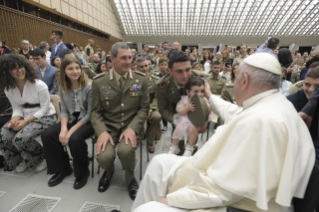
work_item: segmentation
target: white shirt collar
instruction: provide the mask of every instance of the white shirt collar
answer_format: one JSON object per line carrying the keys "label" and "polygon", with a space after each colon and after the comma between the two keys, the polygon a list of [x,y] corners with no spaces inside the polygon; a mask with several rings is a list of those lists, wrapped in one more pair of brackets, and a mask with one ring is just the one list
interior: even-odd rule
{"label": "white shirt collar", "polygon": [[280,89],[273,89],[266,91],[256,95],[248,99],[243,102],[243,109],[246,109],[262,99],[273,94],[280,91],[278,90]]}

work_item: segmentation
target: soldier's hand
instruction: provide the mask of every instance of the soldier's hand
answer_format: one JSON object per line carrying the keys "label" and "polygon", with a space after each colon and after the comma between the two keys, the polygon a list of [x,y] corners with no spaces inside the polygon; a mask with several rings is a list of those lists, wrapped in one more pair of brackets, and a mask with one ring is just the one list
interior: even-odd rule
{"label": "soldier's hand", "polygon": [[206,79],[203,78],[204,82],[205,82],[204,87],[205,85],[205,91],[204,89],[205,95],[205,96],[207,99],[208,101],[211,95],[212,95],[209,84],[208,83],[206,80]]}
{"label": "soldier's hand", "polygon": [[113,140],[111,136],[108,132],[104,132],[100,134],[97,141],[96,146],[96,153],[99,154],[100,154],[100,153],[102,149],[102,153],[104,151],[108,142],[110,142],[114,147],[114,143]]}
{"label": "soldier's hand", "polygon": [[137,140],[136,135],[133,129],[129,128],[127,128],[121,135],[119,139],[119,141],[120,143],[123,138],[125,139],[125,142],[128,146],[128,140],[129,140],[134,148],[137,147]]}

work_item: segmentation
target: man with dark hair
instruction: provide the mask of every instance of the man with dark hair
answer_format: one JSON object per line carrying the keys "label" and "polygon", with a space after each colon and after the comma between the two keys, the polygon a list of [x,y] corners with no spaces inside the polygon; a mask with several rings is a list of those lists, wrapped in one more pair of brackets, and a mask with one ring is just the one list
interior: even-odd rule
{"label": "man with dark hair", "polygon": [[149,107],[148,84],[144,73],[134,72],[130,69],[132,54],[130,47],[126,43],[118,42],[112,46],[110,58],[115,66],[107,73],[103,73],[95,77],[92,87],[92,102],[91,121],[98,139],[96,144],[97,160],[101,168],[105,170],[99,182],[98,191],[103,192],[109,188],[114,171],[114,161],[116,157],[115,150],[121,162],[126,174],[126,181],[131,199],[134,200],[139,186],[134,176],[135,160],[135,150],[137,147],[137,136],[142,133],[144,124],[148,114]]}
{"label": "man with dark hair", "polygon": [[221,72],[220,72],[221,66],[220,62],[216,61],[214,61],[211,65],[211,75],[207,80],[208,83],[210,87],[212,94],[218,95],[222,95],[221,94],[223,87],[226,83],[227,82],[225,78],[224,78],[218,73],[223,73]]}
{"label": "man with dark hair", "polygon": [[165,54],[166,58],[169,51],[168,48],[168,43],[167,42],[163,42],[162,45],[163,50],[163,54]]}
{"label": "man with dark hair", "polygon": [[62,40],[63,36],[63,32],[59,30],[54,30],[52,34],[53,39],[55,43],[55,44],[52,45],[51,50],[51,56],[50,61],[51,61],[53,57],[57,56],[61,57],[61,53],[64,49],[68,49],[67,48],[64,44]]}
{"label": "man with dark hair", "polygon": [[46,55],[42,49],[36,48],[38,49],[34,49],[30,54],[33,58],[34,59],[37,66],[35,69],[37,71],[40,78],[43,82],[45,82],[48,87],[50,95],[51,94],[55,94],[56,88],[56,68],[47,63],[46,59]]}
{"label": "man with dark hair", "polygon": [[93,57],[93,62],[89,63],[88,66],[89,68],[95,72],[96,69],[99,64],[100,61],[99,56],[98,54],[94,54]]}
{"label": "man with dark hair", "polygon": [[278,44],[279,46],[279,42],[280,42],[278,38],[274,37],[270,38],[270,39],[265,41],[265,43],[264,43],[260,46],[259,47],[255,52],[256,53],[268,53],[275,57],[277,59],[278,59],[277,55],[274,52],[275,49],[276,51]]}
{"label": "man with dark hair", "polygon": [[[181,96],[186,94],[185,86],[188,81],[192,76],[196,76],[207,77],[205,72],[196,71],[191,69],[191,65],[189,57],[183,52],[175,52],[171,57],[168,64],[168,68],[169,74],[164,75],[161,79],[157,81],[156,90],[157,98],[161,101],[158,101],[158,105],[159,111],[163,118],[169,122],[173,125],[173,117],[176,113],[176,107],[177,103],[181,100]],[[180,145],[180,154],[182,154],[183,150]],[[183,141],[178,144],[183,145]]]}
{"label": "man with dark hair", "polygon": [[[297,91],[302,89],[305,87],[303,87],[304,85],[303,80],[300,81],[294,84],[293,85],[290,89],[289,92],[289,94],[293,94],[297,92]],[[319,61],[317,62],[315,62],[310,65],[309,69],[304,68],[301,73],[304,76],[308,73],[312,71],[313,69],[318,68],[319,68]],[[303,70],[306,69],[305,71]]]}
{"label": "man with dark hair", "polygon": [[148,150],[150,153],[154,153],[155,149],[154,142],[155,139],[160,126],[161,118],[161,116],[158,110],[157,99],[156,93],[155,90],[156,86],[156,82],[159,78],[158,77],[151,74],[149,67],[149,61],[145,58],[141,58],[137,59],[137,70],[145,74],[148,84],[148,90],[150,103],[150,107],[147,119],[148,129],[147,136]]}

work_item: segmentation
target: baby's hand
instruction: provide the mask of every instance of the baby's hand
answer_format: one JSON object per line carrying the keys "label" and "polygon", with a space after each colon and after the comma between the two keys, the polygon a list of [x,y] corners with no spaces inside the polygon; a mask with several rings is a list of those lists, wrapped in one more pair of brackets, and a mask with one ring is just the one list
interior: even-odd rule
{"label": "baby's hand", "polygon": [[195,105],[192,101],[188,106],[188,110],[194,112],[195,112],[195,108],[196,110]]}

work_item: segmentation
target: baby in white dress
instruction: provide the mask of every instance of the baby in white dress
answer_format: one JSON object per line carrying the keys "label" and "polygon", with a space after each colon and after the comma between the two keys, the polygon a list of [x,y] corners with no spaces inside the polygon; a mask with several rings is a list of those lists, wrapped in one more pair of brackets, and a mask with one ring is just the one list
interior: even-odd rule
{"label": "baby in white dress", "polygon": [[199,97],[204,99],[206,101],[209,111],[209,115],[211,111],[210,106],[207,100],[204,96],[204,80],[198,77],[190,78],[185,87],[187,95],[182,96],[180,101],[177,104],[176,108],[177,114],[174,114],[174,118],[173,122],[175,126],[175,129],[172,136],[172,144],[168,153],[170,154],[174,154],[178,148],[179,140],[183,140],[185,135],[188,135],[188,142],[184,152],[183,156],[191,156],[194,150],[194,146],[197,139],[199,133],[205,132],[208,124],[207,120],[205,124],[202,128],[195,127],[192,123],[188,118],[188,112],[190,111],[195,112],[195,107],[194,103],[190,101],[194,94],[198,94]]}

